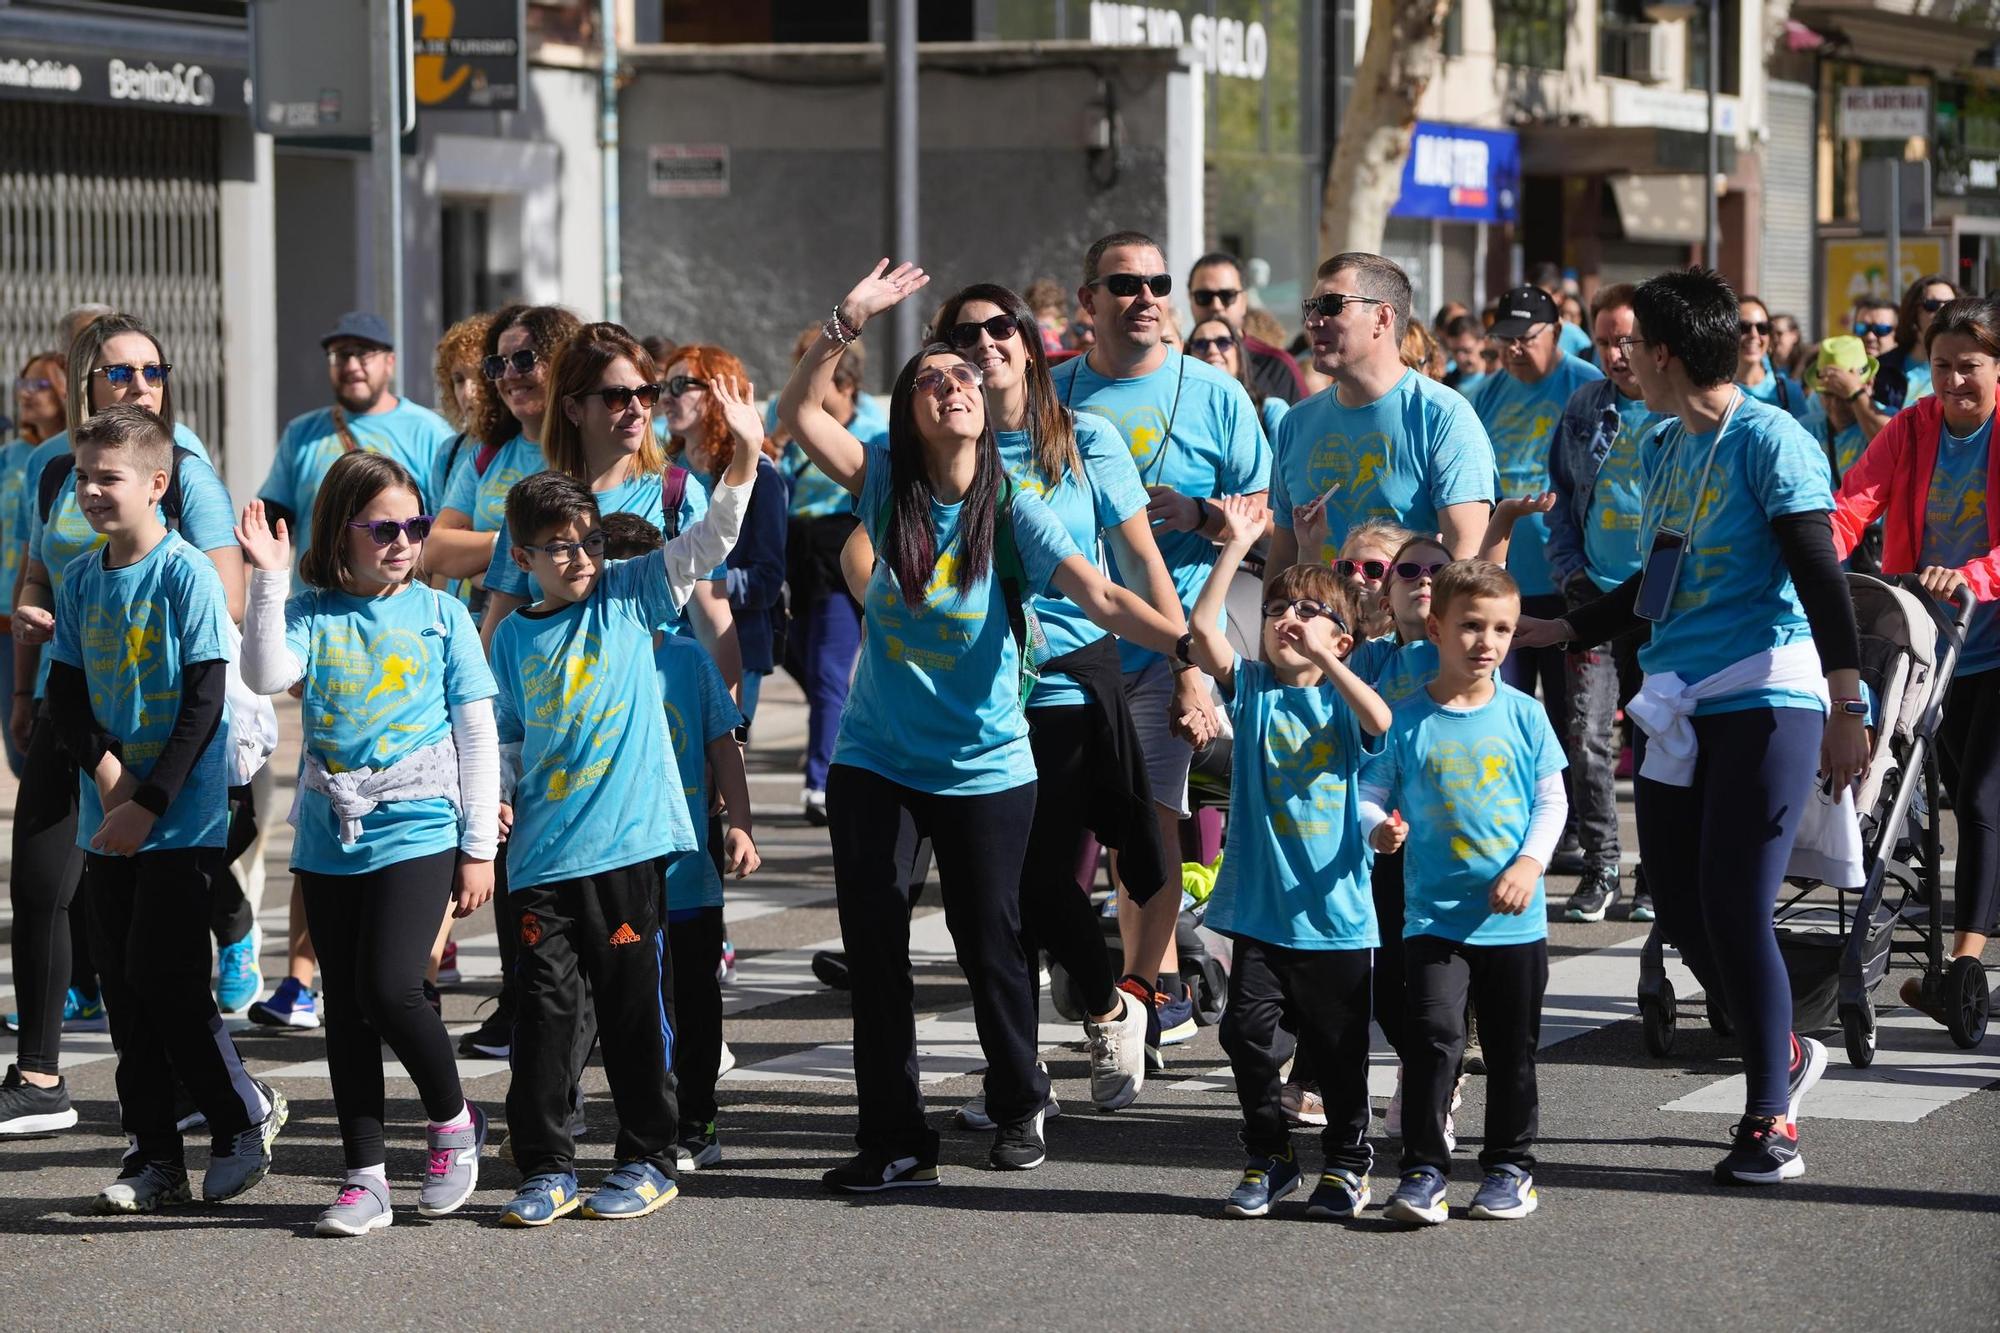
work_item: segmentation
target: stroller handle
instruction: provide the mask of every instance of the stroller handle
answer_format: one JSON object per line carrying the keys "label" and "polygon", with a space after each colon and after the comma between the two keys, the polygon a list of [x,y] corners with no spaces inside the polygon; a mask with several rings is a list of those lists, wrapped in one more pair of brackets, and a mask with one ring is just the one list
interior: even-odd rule
{"label": "stroller handle", "polygon": [[1917,596],[1941,629],[1955,636],[1954,645],[1961,644],[1970,627],[1970,622],[1977,604],[1977,598],[1969,585],[1962,585],[1953,592],[1948,601],[1954,612],[1947,616],[1943,604],[1924,587],[1919,576],[1913,573],[1894,575],[1894,581],[1898,587]]}

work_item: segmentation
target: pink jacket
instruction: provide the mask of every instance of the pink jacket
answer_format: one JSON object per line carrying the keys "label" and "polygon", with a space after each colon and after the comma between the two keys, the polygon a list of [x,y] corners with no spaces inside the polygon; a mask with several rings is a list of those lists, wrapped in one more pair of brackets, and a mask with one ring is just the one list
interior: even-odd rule
{"label": "pink jacket", "polygon": [[[1930,395],[1897,413],[1871,442],[1843,479],[1831,518],[1838,554],[1845,558],[1859,542],[1865,529],[1878,515],[1884,518],[1883,570],[1889,574],[1916,572],[1922,545],[1928,495],[1937,459],[1943,405]],[[2000,497],[2000,449],[1989,446],[1986,518],[1990,552],[1969,562],[1960,569],[1979,601],[2000,601],[2000,510],[1993,502]]]}

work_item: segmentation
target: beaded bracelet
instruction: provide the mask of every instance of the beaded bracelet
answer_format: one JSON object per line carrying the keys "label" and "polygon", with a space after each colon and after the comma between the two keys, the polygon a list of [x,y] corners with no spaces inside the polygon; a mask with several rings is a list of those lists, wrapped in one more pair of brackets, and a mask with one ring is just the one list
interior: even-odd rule
{"label": "beaded bracelet", "polygon": [[826,334],[844,346],[849,345],[860,336],[860,331],[847,324],[841,315],[836,302],[825,326]]}

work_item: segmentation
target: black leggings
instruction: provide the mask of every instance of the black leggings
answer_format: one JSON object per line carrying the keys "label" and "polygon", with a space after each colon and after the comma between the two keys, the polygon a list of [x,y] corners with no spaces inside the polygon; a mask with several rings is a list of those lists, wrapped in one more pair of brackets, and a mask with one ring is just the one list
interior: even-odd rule
{"label": "black leggings", "polygon": [[340,876],[299,871],[310,935],[318,954],[322,983],[330,1076],[347,1166],[349,1170],[383,1165],[385,1098],[382,1046],[385,1042],[415,1083],[429,1120],[442,1123],[456,1116],[465,1104],[451,1042],[442,1021],[425,1000],[423,984],[430,954],[451,895],[457,852],[446,851],[395,863],[367,873]]}
{"label": "black leggings", "polygon": [[723,909],[719,905],[669,915],[667,938],[671,961],[671,976],[666,979],[665,998],[674,1036],[672,1059],[678,1085],[680,1122],[698,1134],[717,1117],[716,1090],[721,1055],[723,1006],[718,968],[725,931]]}
{"label": "black leggings", "polygon": [[[73,978],[80,989],[96,994],[96,980],[78,895],[85,855],[76,844],[78,805],[78,768],[59,742],[44,705],[38,709],[18,793],[13,833],[10,898],[13,914],[13,966],[20,1026],[17,1062],[22,1071],[50,1075],[58,1074],[64,1002]],[[73,929],[72,906],[78,908]]]}
{"label": "black leggings", "polygon": [[1027,713],[1037,771],[1037,800],[1020,881],[1020,911],[1023,931],[1029,946],[1045,950],[1069,974],[1089,1014],[1114,1010],[1116,982],[1100,919],[1076,877],[1079,852],[1088,833],[1082,822],[1096,775],[1090,770],[1088,741],[1094,705],[1034,708]]}
{"label": "black leggings", "polygon": [[2000,920],[2000,668],[1953,679],[1938,733],[1944,778],[1951,792],[1959,837],[1954,895],[1954,924],[1956,931],[1991,934]]}
{"label": "black leggings", "polygon": [[988,1065],[986,1080],[990,1116],[1001,1125],[1030,1118],[1048,1097],[1047,1076],[1037,1068],[1038,1006],[1035,978],[1021,946],[1020,874],[1037,797],[1034,783],[984,795],[949,796],[924,793],[853,765],[835,764],[829,770],[827,799],[839,918],[850,967],[860,1148],[935,1160],[937,1133],[925,1122],[916,1047],[913,979],[909,957],[910,873],[920,837],[930,838],[939,872],[945,913],[958,961],[971,988],[977,1030]]}

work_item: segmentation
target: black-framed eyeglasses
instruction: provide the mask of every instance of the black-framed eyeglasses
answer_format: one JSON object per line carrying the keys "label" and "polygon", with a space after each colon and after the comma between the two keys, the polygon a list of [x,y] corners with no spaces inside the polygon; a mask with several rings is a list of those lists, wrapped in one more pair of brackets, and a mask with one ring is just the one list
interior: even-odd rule
{"label": "black-framed eyeglasses", "polygon": [[666,380],[663,387],[667,395],[677,399],[684,396],[694,388],[707,388],[708,381],[684,374],[675,374]]}
{"label": "black-framed eyeglasses", "polygon": [[1307,297],[1301,301],[1302,316],[1307,319],[1319,318],[1330,319],[1338,317],[1349,303],[1378,304],[1388,304],[1381,299],[1346,293],[1331,292]]}
{"label": "black-framed eyeglasses", "polygon": [[946,341],[955,349],[966,350],[976,346],[982,329],[996,343],[1019,335],[1019,327],[1011,316],[1001,314],[976,322],[963,322],[952,325],[946,332]]}
{"label": "black-framed eyeglasses", "polygon": [[1888,337],[1894,333],[1896,327],[1894,323],[1881,323],[1856,321],[1851,328],[1855,336],[1865,336],[1871,332],[1880,337]]}
{"label": "black-framed eyeglasses", "polygon": [[142,375],[149,385],[157,385],[167,380],[173,368],[170,363],[149,363],[143,366],[133,365],[109,365],[97,368],[91,373],[101,375],[109,385],[121,388],[131,385],[135,375]]}
{"label": "black-framed eyeglasses", "polygon": [[1191,302],[1197,306],[1230,306],[1243,294],[1241,289],[1207,289],[1197,288],[1191,290],[1189,294]]}
{"label": "black-framed eyeglasses", "polygon": [[46,392],[52,390],[54,386],[54,381],[45,377],[20,377],[14,382],[17,392],[27,393]]}
{"label": "black-framed eyeglasses", "polygon": [[1205,356],[1211,351],[1225,356],[1236,346],[1236,339],[1230,335],[1218,335],[1211,337],[1202,337],[1190,339],[1186,346],[1189,353],[1199,356]]}
{"label": "black-framed eyeglasses", "polygon": [[424,542],[434,527],[435,519],[433,515],[419,515],[400,522],[391,520],[353,521],[346,525],[351,529],[366,530],[376,547],[387,547],[394,542],[399,534],[406,534],[410,543],[416,544]]}
{"label": "black-framed eyeglasses", "polygon": [[1347,628],[1344,619],[1330,606],[1315,599],[1305,598],[1290,599],[1274,598],[1263,603],[1262,612],[1265,619],[1278,619],[1288,612],[1295,612],[1299,619],[1306,620],[1321,617],[1328,618],[1344,632]]}
{"label": "black-framed eyeglasses", "polygon": [[510,370],[517,376],[525,377],[532,374],[536,366],[542,362],[541,354],[532,348],[521,348],[510,354],[495,354],[486,356],[482,362],[484,375],[488,380],[497,381],[505,377]]}
{"label": "black-framed eyeglasses", "polygon": [[1928,313],[1935,313],[1939,310],[1953,298],[1924,298],[1920,303],[1921,309]]}
{"label": "black-framed eyeglasses", "polygon": [[327,347],[326,355],[329,366],[338,368],[350,360],[359,361],[364,367],[378,358],[388,354],[390,349],[374,346]]}
{"label": "black-framed eyeglasses", "polygon": [[1380,581],[1388,574],[1392,562],[1384,560],[1355,560],[1343,558],[1335,561],[1335,569],[1340,576],[1348,578],[1359,576],[1371,581]]}
{"label": "black-framed eyeglasses", "polygon": [[1772,324],[1769,320],[1762,321],[1740,320],[1739,325],[1739,336],[1757,335],[1767,337],[1771,335],[1773,328]]}
{"label": "black-framed eyeglasses", "polygon": [[914,388],[919,393],[940,393],[951,387],[953,382],[958,386],[970,389],[977,389],[983,380],[976,368],[967,363],[961,362],[945,367],[930,366],[918,373],[914,380]]}
{"label": "black-framed eyeglasses", "polygon": [[1395,563],[1393,570],[1398,577],[1405,580],[1414,581],[1420,578],[1434,578],[1449,562],[1445,561],[1423,562],[1404,561]]}
{"label": "black-framed eyeglasses", "polygon": [[1646,339],[1639,335],[1634,334],[1620,337],[1613,340],[1612,345],[1629,355],[1633,348],[1640,347],[1648,345]]}
{"label": "black-framed eyeglasses", "polygon": [[641,407],[650,409],[658,402],[662,386],[649,382],[634,386],[620,385],[606,386],[595,390],[581,391],[571,396],[577,399],[600,398],[611,413],[624,412],[635,399]]}
{"label": "black-framed eyeglasses", "polygon": [[1172,292],[1173,280],[1171,274],[1163,273],[1148,275],[1120,273],[1101,276],[1090,281],[1089,286],[1103,286],[1112,296],[1120,298],[1132,298],[1138,296],[1142,288],[1148,290],[1156,298],[1164,298]]}
{"label": "black-framed eyeglasses", "polygon": [[606,536],[601,530],[594,530],[577,542],[549,542],[533,548],[561,563],[569,563],[580,553],[593,557],[600,557],[606,549]]}

